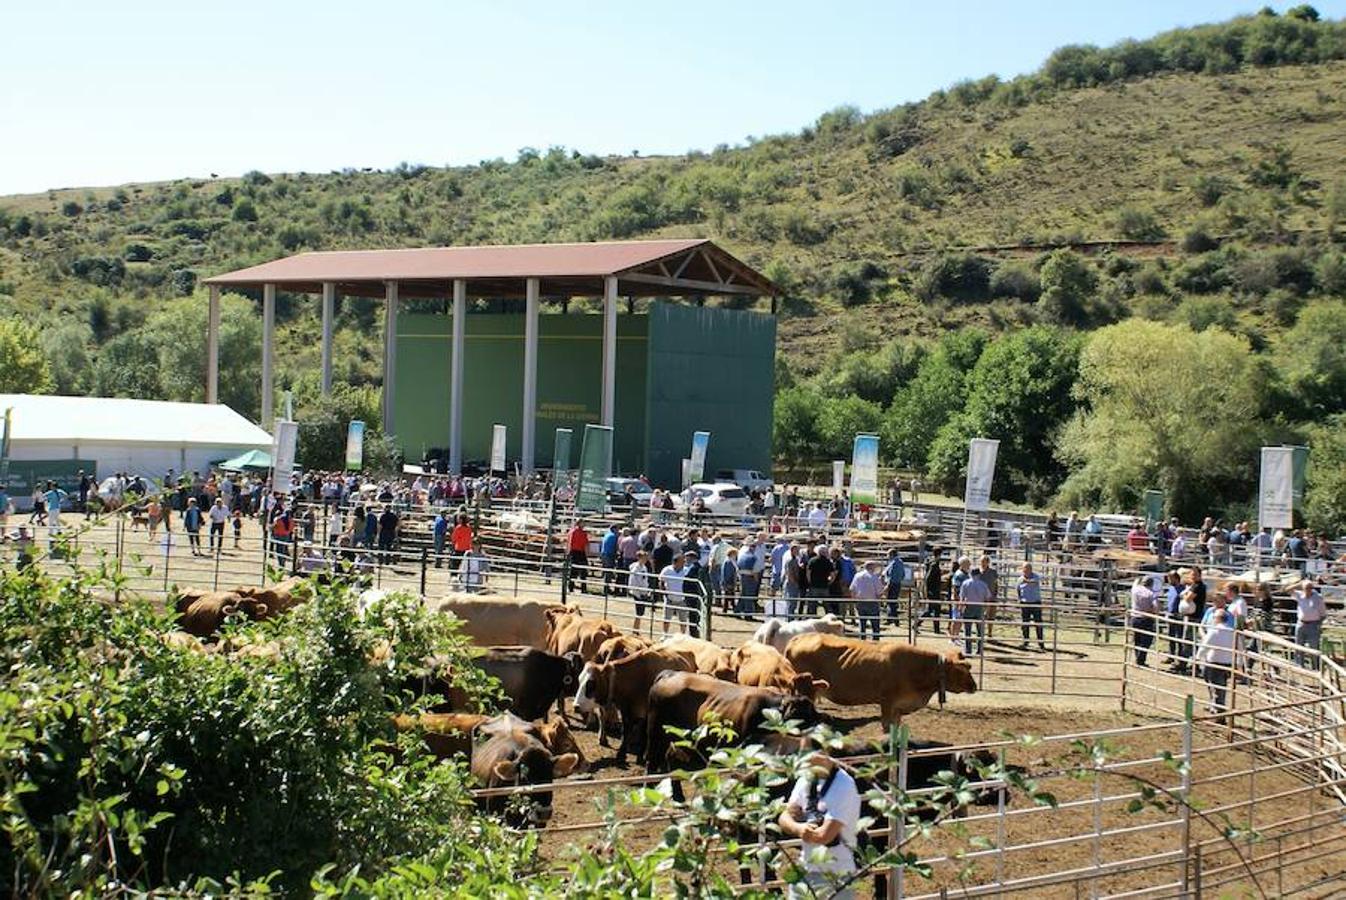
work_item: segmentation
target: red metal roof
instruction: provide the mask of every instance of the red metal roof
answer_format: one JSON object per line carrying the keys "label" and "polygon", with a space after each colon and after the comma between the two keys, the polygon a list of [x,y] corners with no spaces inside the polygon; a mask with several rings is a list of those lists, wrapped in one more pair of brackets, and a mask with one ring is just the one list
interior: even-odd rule
{"label": "red metal roof", "polygon": [[[270,283],[282,289],[307,291],[319,289],[322,282],[335,282],[347,291],[379,285],[388,280],[406,284],[414,294],[417,281],[443,284],[457,279],[481,282],[538,278],[551,280],[551,289],[575,288],[577,293],[601,287],[601,278],[632,272],[698,248],[737,274],[739,288],[752,287],[753,293],[774,294],[774,284],[706,239],[679,239],[600,242],[307,252],[205,279],[206,284],[252,288]],[[647,284],[641,291],[654,291]]]}

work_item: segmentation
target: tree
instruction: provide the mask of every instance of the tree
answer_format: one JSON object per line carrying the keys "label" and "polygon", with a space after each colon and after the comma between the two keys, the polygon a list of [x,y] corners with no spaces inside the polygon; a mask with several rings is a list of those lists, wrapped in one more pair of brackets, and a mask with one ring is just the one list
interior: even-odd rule
{"label": "tree", "polygon": [[[357,387],[337,383],[328,397],[301,390],[296,400],[296,419],[299,423],[298,459],[305,468],[335,470],[344,468],[346,439],[349,422],[354,419],[363,421],[367,424],[366,449],[379,444],[380,402],[378,389],[368,386]],[[368,458],[366,468],[377,468]]]}
{"label": "tree", "polygon": [[91,389],[96,396],[109,397],[126,397],[150,399],[166,399],[159,376],[160,364],[158,349],[151,337],[139,329],[118,336],[108,341],[99,352],[92,370]]}
{"label": "tree", "polygon": [[1309,437],[1309,454],[1305,488],[1305,516],[1308,526],[1332,536],[1340,535],[1346,528],[1346,415],[1337,415],[1312,430]]}
{"label": "tree", "polygon": [[1080,358],[1078,396],[1084,407],[1065,427],[1058,442],[1057,458],[1071,471],[1061,490],[1062,503],[1119,509],[1136,508],[1145,488],[1163,489],[1173,512],[1189,522],[1233,500],[1244,501],[1256,478],[1257,449],[1269,431],[1260,414],[1266,390],[1263,368],[1257,363],[1246,340],[1215,329],[1197,333],[1184,326],[1132,320],[1098,330],[1088,338]]}
{"label": "tree", "polygon": [[1042,291],[1038,304],[1050,321],[1058,324],[1078,327],[1088,324],[1091,318],[1092,298],[1097,286],[1097,276],[1095,270],[1079,255],[1067,249],[1061,249],[1052,253],[1043,264],[1040,275]]}
{"label": "tree", "polygon": [[[152,344],[159,362],[159,377],[167,399],[202,402],[205,396],[208,305],[199,296],[171,302],[155,314],[145,325],[143,331]],[[261,325],[250,301],[238,295],[226,294],[221,297],[219,400],[247,417],[256,418],[260,412],[260,361]]]}
{"label": "tree", "polygon": [[932,353],[923,359],[913,380],[898,392],[886,413],[881,427],[882,449],[886,456],[900,465],[922,468],[926,465],[930,446],[940,428],[964,403],[966,374],[976,365],[986,341],[985,333],[971,328],[945,335]]}
{"label": "tree", "polygon": [[54,385],[49,365],[40,348],[37,330],[17,317],[0,320],[0,392],[42,394],[50,392]]}
{"label": "tree", "polygon": [[1294,327],[1284,334],[1277,345],[1274,356],[1277,367],[1293,402],[1290,412],[1300,419],[1316,419],[1346,410],[1346,303],[1334,299],[1313,302],[1301,311]]}
{"label": "tree", "polygon": [[1064,472],[1059,463],[1043,450],[1076,409],[1072,389],[1078,377],[1079,340],[1056,329],[1040,326],[1001,336],[987,346],[967,380],[965,407],[940,429],[930,450],[930,473],[947,484],[965,476],[968,441],[975,436],[999,439],[996,494],[1018,500],[1031,499],[1041,502],[1051,495]]}
{"label": "tree", "polygon": [[773,449],[776,457],[791,463],[797,463],[818,458],[823,450],[818,423],[818,419],[824,400],[813,388],[801,385],[785,389],[776,395],[773,410]]}
{"label": "tree", "polygon": [[76,320],[43,331],[40,341],[42,351],[51,369],[54,391],[59,394],[70,395],[82,395],[85,391],[91,372],[91,368],[87,349],[91,336],[89,326],[83,322]]}
{"label": "tree", "polygon": [[855,435],[859,433],[878,433],[882,418],[882,408],[876,403],[853,396],[841,398],[830,398],[821,400],[817,421],[817,426],[823,454],[832,458],[846,458],[851,452]]}

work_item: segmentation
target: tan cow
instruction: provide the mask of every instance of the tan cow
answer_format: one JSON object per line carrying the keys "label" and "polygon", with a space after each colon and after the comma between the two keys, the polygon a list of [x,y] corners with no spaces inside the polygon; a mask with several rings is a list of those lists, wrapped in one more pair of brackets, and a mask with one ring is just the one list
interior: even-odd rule
{"label": "tan cow", "polygon": [[239,614],[253,620],[265,619],[269,611],[266,604],[230,591],[210,592],[195,590],[187,590],[180,593],[175,604],[179,627],[184,631],[199,638],[209,638],[215,635],[230,615]]}
{"label": "tan cow", "polygon": [[[458,756],[469,757],[473,749],[473,730],[501,717],[478,714],[454,713],[443,714],[428,713],[417,716],[399,715],[392,718],[397,732],[420,731],[427,748],[438,758],[445,759]],[[563,718],[555,718],[531,725],[544,746],[554,755],[575,754],[577,761],[574,771],[581,772],[587,770],[587,762]]]}
{"label": "tan cow", "polygon": [[585,620],[577,608],[557,607],[545,611],[549,624],[548,652],[562,656],[575,651],[585,662],[591,661],[596,657],[599,647],[608,640],[621,634],[618,627],[608,620]]}
{"label": "tan cow", "polygon": [[956,649],[943,653],[893,641],[871,642],[824,633],[811,633],[794,637],[787,646],[785,656],[797,669],[825,679],[829,686],[824,695],[834,703],[848,706],[876,704],[880,706],[882,719],[885,724],[899,724],[903,716],[925,707],[933,696],[947,693],[973,693],[977,686],[971,672],[971,665]]}
{"label": "tan cow", "polygon": [[236,588],[235,593],[267,604],[269,616],[279,615],[306,601],[312,597],[313,587],[309,580],[302,576],[293,576],[268,587],[256,587]]}
{"label": "tan cow", "polygon": [[671,652],[681,654],[689,658],[694,666],[694,671],[729,681],[734,681],[734,670],[729,651],[712,642],[686,635],[676,635],[663,640],[654,646]]}
{"label": "tan cow", "polygon": [[550,621],[546,611],[554,609],[562,610],[568,608],[557,604],[533,601],[491,600],[472,598],[468,595],[452,595],[430,607],[437,612],[452,614],[462,622],[461,632],[473,643],[482,646],[528,646],[543,650],[547,649],[550,633]]}
{"label": "tan cow", "polygon": [[[604,641],[591,661],[603,664],[626,658],[652,646],[644,639],[635,635],[620,634]],[[599,746],[609,747],[609,736],[622,726],[619,712],[614,704],[608,703],[602,707],[601,713],[597,715],[599,735]]]}
{"label": "tan cow", "polygon": [[[634,738],[643,740],[650,688],[661,673],[667,671],[694,671],[695,664],[690,655],[652,647],[625,658],[606,663],[587,662],[580,676],[575,697],[575,708],[582,715],[590,714],[609,704],[615,705],[621,716],[623,729],[622,739],[617,752],[618,765],[623,765]],[[638,758],[643,759],[643,748],[637,748]]]}
{"label": "tan cow", "polygon": [[825,693],[829,686],[826,681],[814,679],[811,674],[798,672],[788,659],[771,645],[754,642],[748,642],[736,649],[730,658],[737,684],[746,686],[771,688],[812,698]]}

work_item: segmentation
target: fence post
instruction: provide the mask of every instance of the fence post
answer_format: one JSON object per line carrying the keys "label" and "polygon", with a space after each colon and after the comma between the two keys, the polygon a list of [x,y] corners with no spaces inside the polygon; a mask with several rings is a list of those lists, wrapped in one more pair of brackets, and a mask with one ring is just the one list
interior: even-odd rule
{"label": "fence post", "polygon": [[1129,614],[1123,614],[1123,641],[1121,646],[1122,662],[1120,705],[1121,711],[1126,712],[1127,708],[1129,666],[1129,649],[1133,644],[1135,637],[1131,627],[1131,619]]}
{"label": "fence post", "polygon": [[424,547],[421,548],[420,587],[420,593],[423,598],[427,595],[428,562],[428,548]]}
{"label": "fence post", "polygon": [[1181,896],[1185,898],[1192,897],[1190,878],[1191,832],[1191,776],[1193,733],[1194,699],[1190,694],[1185,701],[1183,729],[1183,769],[1181,775],[1181,791],[1182,801],[1180,834],[1183,853],[1181,872]]}
{"label": "fence post", "polygon": [[116,569],[118,586],[114,594],[114,601],[120,604],[120,585],[123,572],[124,538],[124,532],[125,516],[118,515],[115,540],[116,556]]}
{"label": "fence post", "polygon": [[219,591],[219,577],[221,560],[223,545],[223,534],[214,551],[213,582],[212,590]]}
{"label": "fence post", "polygon": [[570,579],[572,562],[568,549],[564,557],[563,556],[561,579],[560,601],[562,605],[566,605],[567,601]]}
{"label": "fence post", "polygon": [[[889,772],[890,784],[895,784],[897,795],[893,798],[905,797],[907,786],[909,742],[909,733],[906,727],[890,725],[890,759]],[[898,851],[905,839],[905,816],[897,814],[896,803],[889,813],[889,846],[894,851]],[[890,866],[890,875],[887,886],[887,899],[892,900],[904,896],[904,866]],[[896,773],[893,772],[892,751],[896,748]]]}
{"label": "fence post", "polygon": [[1051,614],[1053,639],[1052,648],[1050,693],[1055,695],[1057,684],[1057,668],[1059,641],[1059,632],[1060,626],[1059,611],[1054,590],[1053,592]]}

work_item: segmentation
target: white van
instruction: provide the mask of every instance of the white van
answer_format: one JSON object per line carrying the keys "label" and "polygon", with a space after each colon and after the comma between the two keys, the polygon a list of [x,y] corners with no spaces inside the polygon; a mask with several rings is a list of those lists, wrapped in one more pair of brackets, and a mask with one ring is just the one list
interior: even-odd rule
{"label": "white van", "polygon": [[756,470],[738,469],[723,469],[716,472],[715,481],[721,483],[731,483],[736,484],[748,491],[759,490],[765,491],[774,489],[774,483],[772,479]]}

